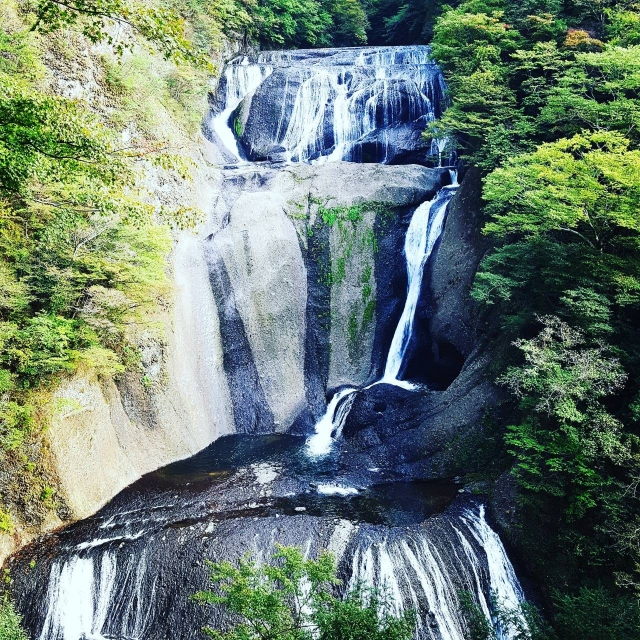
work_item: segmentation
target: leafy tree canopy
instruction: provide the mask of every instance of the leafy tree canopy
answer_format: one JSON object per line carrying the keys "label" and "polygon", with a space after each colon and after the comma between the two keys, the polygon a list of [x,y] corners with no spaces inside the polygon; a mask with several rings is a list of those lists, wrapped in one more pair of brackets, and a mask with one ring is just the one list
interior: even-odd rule
{"label": "leafy tree canopy", "polygon": [[228,612],[237,616],[240,622],[227,631],[204,629],[209,636],[218,640],[309,640],[315,637],[321,640],[411,640],[416,622],[411,611],[397,618],[391,612],[390,603],[383,592],[367,590],[359,587],[347,594],[343,600],[332,593],[338,584],[335,561],[332,555],[323,551],[316,560],[306,560],[299,548],[276,545],[276,551],[270,563],[258,564],[248,558],[239,559],[237,567],[228,562],[209,562],[210,576],[216,590],[196,593],[194,599],[204,604],[221,605]]}

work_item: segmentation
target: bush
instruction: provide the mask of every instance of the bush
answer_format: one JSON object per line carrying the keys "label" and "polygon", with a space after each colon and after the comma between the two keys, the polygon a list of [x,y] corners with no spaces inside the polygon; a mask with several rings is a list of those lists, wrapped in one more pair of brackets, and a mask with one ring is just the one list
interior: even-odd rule
{"label": "bush", "polygon": [[559,637],[563,640],[637,640],[640,629],[640,602],[634,597],[611,592],[602,587],[591,588],[583,587],[575,594],[555,594],[555,625]]}
{"label": "bush", "polygon": [[28,637],[21,625],[21,616],[17,614],[11,602],[6,599],[0,599],[0,640],[28,640]]}

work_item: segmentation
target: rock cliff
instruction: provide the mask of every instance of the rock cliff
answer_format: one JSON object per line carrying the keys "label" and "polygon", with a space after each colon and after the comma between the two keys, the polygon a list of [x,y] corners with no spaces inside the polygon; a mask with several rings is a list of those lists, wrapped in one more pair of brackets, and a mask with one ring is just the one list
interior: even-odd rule
{"label": "rock cliff", "polygon": [[396,270],[403,261],[390,259],[387,251],[380,252],[380,243],[402,239],[412,209],[435,193],[444,180],[446,172],[417,166],[393,166],[332,163],[315,167],[304,165],[279,169],[247,167],[227,172],[226,201],[220,202],[203,243],[213,292],[220,312],[225,365],[237,431],[262,432],[297,430],[308,431],[325,409],[326,391],[345,385],[359,386],[372,379],[379,364],[379,353],[373,349],[379,323],[386,327],[390,323],[385,303]]}
{"label": "rock cliff", "polygon": [[359,393],[343,430],[349,450],[344,454],[362,456],[361,464],[386,469],[389,473],[405,477],[433,478],[445,475],[453,468],[451,454],[455,455],[455,443],[469,434],[482,429],[482,420],[487,410],[499,400],[499,392],[486,373],[489,357],[483,346],[476,305],[470,296],[470,289],[479,263],[488,247],[480,232],[480,181],[477,173],[471,170],[465,177],[458,192],[451,202],[441,241],[424,283],[413,340],[409,353],[408,373],[431,382],[431,390],[409,391],[387,385],[378,385]]}

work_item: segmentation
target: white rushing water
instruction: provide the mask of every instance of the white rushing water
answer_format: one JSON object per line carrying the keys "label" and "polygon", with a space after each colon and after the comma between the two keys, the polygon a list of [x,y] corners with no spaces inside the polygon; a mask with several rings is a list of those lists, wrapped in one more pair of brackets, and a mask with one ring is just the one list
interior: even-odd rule
{"label": "white rushing water", "polygon": [[[407,265],[408,286],[406,299],[402,314],[394,333],[382,378],[365,388],[382,383],[413,389],[413,384],[400,378],[413,329],[415,314],[421,291],[425,267],[443,230],[448,205],[455,192],[457,185],[457,172],[450,170],[452,184],[440,190],[433,199],[420,205],[413,214],[405,239],[404,252]],[[326,456],[331,450],[334,442],[340,435],[354,401],[357,389],[348,388],[341,390],[334,395],[328,405],[325,413],[315,426],[315,434],[307,440],[307,453],[313,457]]]}
{"label": "white rushing water", "polygon": [[[229,152],[237,157],[241,157],[236,137],[229,125],[230,116],[244,98],[256,90],[273,71],[281,71],[287,76],[277,96],[269,96],[278,123],[271,145],[284,148],[290,162],[305,162],[313,160],[332,161],[363,161],[363,144],[368,145],[368,155],[374,147],[377,162],[386,162],[394,143],[388,132],[399,125],[414,125],[418,133],[439,115],[445,92],[445,84],[440,70],[430,58],[430,49],[426,46],[304,51],[264,52],[253,58],[241,57],[227,65],[224,74],[223,111],[214,117],[212,126]],[[441,155],[444,142],[433,140],[430,152],[435,156]]]}
{"label": "white rushing water", "polygon": [[[53,564],[50,575],[46,598],[47,608],[39,640],[108,640],[114,636],[104,630],[112,622],[119,629],[118,637],[136,639],[143,639],[151,610],[144,602],[146,571],[146,560],[144,552],[140,557],[126,554],[123,562],[119,565],[117,552],[96,550],[94,555],[72,555]],[[155,584],[152,584],[151,595],[155,592]]]}
{"label": "white rushing water", "polygon": [[250,64],[247,57],[243,57],[241,62],[225,67],[223,79],[225,89],[224,108],[221,112],[213,116],[211,120],[211,127],[218,136],[227,151],[237,160],[241,162],[242,155],[234,132],[229,126],[229,120],[233,112],[244,98],[255,90],[272,72],[272,67],[266,65]]}
{"label": "white rushing water", "polygon": [[[345,588],[350,591],[358,586],[387,590],[391,612],[397,616],[410,609],[416,611],[416,640],[465,640],[465,630],[459,597],[462,590],[469,592],[486,617],[491,621],[491,597],[503,606],[516,611],[524,599],[523,591],[499,537],[486,521],[484,505],[476,505],[465,510],[459,515],[439,516],[422,524],[405,527],[389,527],[351,523],[335,519],[320,526],[300,530],[297,542],[307,557],[314,557],[321,549],[331,549],[346,574]],[[167,613],[159,599],[163,592],[156,588],[160,567],[146,561],[147,551],[136,553],[128,547],[94,548],[88,553],[77,553],[77,547],[53,562],[49,575],[43,624],[38,640],[107,640],[111,638],[138,640],[157,636],[157,617]],[[248,538],[239,529],[232,535],[240,536],[236,541],[221,539],[221,552],[242,554],[249,546],[256,562],[264,562],[273,552],[275,529],[256,527]],[[354,495],[355,488],[326,484],[326,493]],[[515,630],[506,628],[498,630],[500,640],[514,640]],[[189,593],[175,593],[179,611]],[[179,585],[193,569],[188,561],[185,574],[177,577]],[[156,551],[155,563],[163,556]],[[233,555],[222,555],[231,560]]]}
{"label": "white rushing water", "polygon": [[315,434],[308,438],[306,445],[308,454],[313,457],[317,457],[326,455],[331,451],[333,438],[339,436],[343,427],[354,400],[357,389],[353,388],[345,388],[335,393],[328,405],[325,413],[315,426]]}
{"label": "white rushing water", "polygon": [[[400,535],[390,536],[382,540],[362,540],[354,551],[349,588],[353,590],[357,585],[386,590],[393,605],[393,614],[398,615],[411,608],[417,613],[417,638],[436,640],[465,640],[465,627],[460,611],[459,593],[463,589],[475,594],[478,604],[488,620],[492,621],[489,599],[490,594],[504,607],[517,611],[524,598],[522,589],[499,537],[486,522],[484,505],[480,505],[476,510],[466,510],[457,523],[449,523],[463,550],[463,556],[459,555],[456,540],[444,546],[441,537],[432,538],[432,532],[418,529],[408,530]],[[501,640],[510,640],[516,636],[513,629],[498,629]]]}
{"label": "white rushing water", "polygon": [[52,567],[47,595],[49,605],[39,640],[59,639],[64,640],[77,640],[81,638],[88,640],[103,640],[102,632],[107,616],[110,597],[116,575],[115,557],[106,552],[101,558],[99,575],[94,575],[94,558],[74,556],[62,564],[58,561]]}
{"label": "white rushing water", "polygon": [[402,384],[399,380],[412,333],[416,309],[421,291],[425,266],[442,232],[448,203],[453,195],[453,189],[443,189],[429,202],[421,204],[416,210],[411,220],[405,239],[404,253],[407,265],[408,289],[404,308],[392,340],[383,376],[380,382],[390,384]]}

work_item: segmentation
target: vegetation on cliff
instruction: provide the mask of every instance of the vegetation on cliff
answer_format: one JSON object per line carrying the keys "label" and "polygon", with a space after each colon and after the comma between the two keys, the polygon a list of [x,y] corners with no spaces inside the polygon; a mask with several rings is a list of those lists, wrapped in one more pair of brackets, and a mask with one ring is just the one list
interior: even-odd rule
{"label": "vegetation on cliff", "polygon": [[21,617],[15,611],[11,602],[7,599],[0,596],[0,640],[29,640],[21,625]]}
{"label": "vegetation on cliff", "polygon": [[[41,435],[52,416],[79,409],[53,400],[54,391],[62,379],[78,372],[109,378],[127,369],[143,374],[137,343],[144,333],[162,342],[160,311],[168,305],[170,290],[166,273],[171,226],[190,225],[198,214],[190,202],[188,183],[206,99],[206,84],[211,71],[210,54],[220,45],[219,36],[204,19],[189,24],[176,11],[147,3],[123,3],[118,0],[59,2],[22,0],[5,2],[0,10],[0,284],[0,536],[16,533],[16,525],[39,527],[54,510],[63,520],[68,514],[56,486]],[[158,197],[154,191],[158,182],[175,187],[182,197]],[[89,49],[94,41],[108,45]]]}
{"label": "vegetation on cliff", "polygon": [[640,373],[638,320],[640,309],[640,136],[638,130],[640,107],[638,6],[630,2],[472,0],[444,9],[434,25],[433,52],[447,76],[451,105],[427,135],[448,135],[463,159],[483,171],[484,231],[495,244],[480,266],[472,293],[485,309],[500,372],[496,381],[510,391],[514,400],[502,429],[520,494],[519,527],[513,533],[525,562],[540,583],[558,638],[636,638],[640,628],[640,504],[638,488],[640,473]]}

